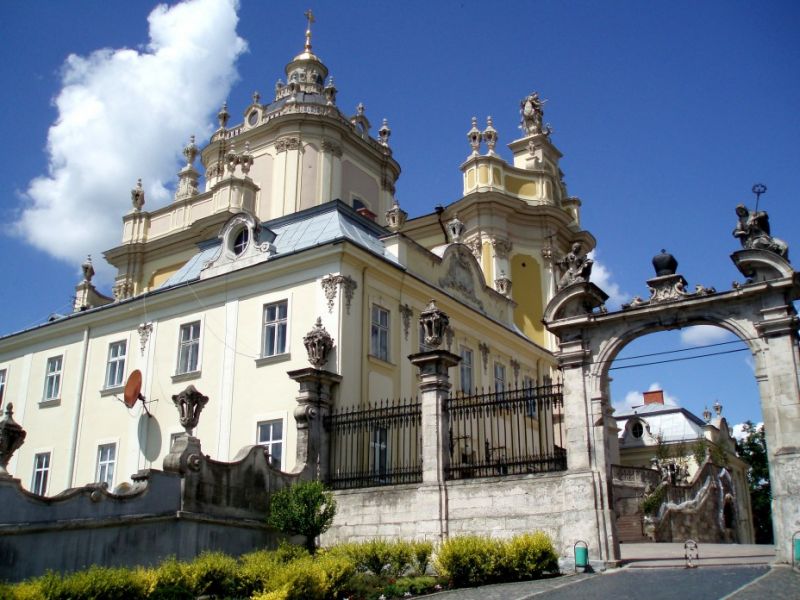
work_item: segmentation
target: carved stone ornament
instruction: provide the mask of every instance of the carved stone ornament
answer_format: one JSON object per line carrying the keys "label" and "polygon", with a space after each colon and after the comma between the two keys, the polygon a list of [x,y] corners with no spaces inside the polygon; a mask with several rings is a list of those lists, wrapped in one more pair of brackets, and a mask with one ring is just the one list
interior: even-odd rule
{"label": "carved stone ornament", "polygon": [[395,198],[392,208],[386,211],[385,215],[387,223],[387,227],[390,231],[395,232],[399,231],[403,226],[407,219],[408,213],[400,208],[399,204]]}
{"label": "carved stone ornament", "polygon": [[227,109],[227,102],[224,102],[217,116],[220,129],[224,129],[228,122],[230,115]]}
{"label": "carved stone ornament", "polygon": [[277,153],[284,152],[290,150],[298,150],[300,146],[300,140],[296,137],[291,136],[279,138],[275,143],[275,148]]}
{"label": "carved stone ornament", "polygon": [[87,255],[87,259],[82,265],[82,270],[85,282],[90,283],[95,273],[95,271],[92,264],[91,255]]}
{"label": "carved stone ornament", "polygon": [[128,275],[124,275],[116,280],[112,288],[112,292],[115,300],[118,301],[131,297],[133,294],[133,279]]}
{"label": "carved stone ornament", "polygon": [[518,380],[521,366],[519,362],[520,361],[514,360],[516,359],[511,359],[510,364],[512,368],[514,376],[515,384]]}
{"label": "carved stone ornament", "polygon": [[178,394],[172,396],[173,402],[179,413],[179,420],[181,425],[185,430],[187,434],[191,436],[193,429],[198,425],[200,413],[210,398],[201,394],[193,385],[189,385],[187,388]]}
{"label": "carved stone ornament", "polygon": [[481,135],[482,140],[486,143],[489,155],[495,154],[495,148],[498,140],[498,136],[497,132],[493,126],[493,121],[491,116],[487,116],[487,126],[484,130]]}
{"label": "carved stone ornament", "polygon": [[5,417],[0,423],[0,477],[8,477],[10,476],[6,468],[15,451],[24,443],[27,434],[20,425],[15,422],[13,418],[13,406],[10,402],[6,406],[5,413]]}
{"label": "carved stone ornament", "polygon": [[709,295],[716,293],[715,288],[696,284],[694,292],[687,292],[688,284],[682,275],[675,273],[678,262],[670,255],[663,250],[653,260],[653,266],[657,273],[665,273],[648,280],[647,284],[651,295],[647,301],[636,295],[630,303],[621,304],[621,308],[625,309]]}
{"label": "carved stone ornament", "polygon": [[389,143],[389,139],[391,135],[391,130],[388,125],[388,121],[385,117],[382,122],[382,126],[378,131],[378,139],[380,144],[384,146],[388,147]]}
{"label": "carved stone ornament", "polygon": [[497,292],[503,295],[507,296],[510,294],[512,285],[511,279],[506,276],[504,271],[501,271],[500,277],[495,280],[495,288]]}
{"label": "carved stone ornament", "polygon": [[445,341],[448,352],[451,350],[452,345],[455,333],[452,327],[448,325],[448,326],[445,330]]}
{"label": "carved stone ornament", "polygon": [[480,146],[482,138],[480,130],[477,127],[477,118],[472,116],[472,126],[467,135],[472,151],[472,155],[475,156],[479,155],[480,151]]}
{"label": "carved stone ornament", "polygon": [[323,139],[321,143],[321,147],[323,152],[330,153],[337,157],[341,157],[343,153],[342,148],[339,144],[331,140],[327,139]]}
{"label": "carved stone ornament", "polygon": [[140,346],[140,350],[141,356],[144,356],[146,346],[153,329],[152,323],[143,323],[138,326],[137,331],[139,336]]}
{"label": "carved stone ornament", "polygon": [[494,251],[494,253],[497,258],[504,259],[508,258],[513,246],[510,240],[502,238],[497,237],[493,237],[491,241]]}
{"label": "carved stone ornament", "polygon": [[411,317],[413,316],[413,311],[408,304],[401,304],[399,307],[399,311],[401,316],[403,327],[404,335],[404,339],[407,340],[409,335]]}
{"label": "carved stone ornament", "polygon": [[344,275],[329,275],[320,280],[327,303],[329,313],[332,313],[338,287],[341,285],[345,299],[346,312],[349,316],[351,304],[355,289],[357,289],[357,283],[352,277]]}
{"label": "carved stone ornament", "polygon": [[736,210],[738,220],[732,235],[740,240],[743,249],[758,249],[771,251],[788,260],[788,244],[780,239],[772,236],[767,211],[751,211],[742,204],[738,204]]}
{"label": "carved stone ornament", "polygon": [[438,348],[442,342],[449,324],[449,317],[435,305],[435,301],[431,299],[427,307],[421,312],[419,320],[424,332],[424,341],[425,345],[431,348]]}
{"label": "carved stone ornament", "polygon": [[318,317],[313,328],[303,339],[308,355],[309,363],[316,369],[322,369],[327,362],[331,351],[334,345],[334,341],[332,337],[322,325],[321,317]]}
{"label": "carved stone ornament", "polygon": [[439,279],[439,285],[443,288],[450,289],[463,296],[464,300],[483,310],[483,302],[477,297],[477,293],[473,270],[475,266],[470,251],[463,245],[454,245],[449,247],[452,254],[449,261],[445,275]]}
{"label": "carved stone ornament", "polygon": [[463,222],[455,215],[446,225],[446,229],[451,243],[460,243],[465,227]]}
{"label": "carved stone ornament", "polygon": [[465,244],[479,262],[481,260],[482,252],[482,242],[479,234],[465,241]]}
{"label": "carved stone ornament", "polygon": [[481,356],[483,367],[484,372],[486,372],[488,368],[489,348],[488,344],[481,342],[478,346]]}
{"label": "carved stone ornament", "polygon": [[520,102],[521,123],[520,127],[525,135],[532,135],[544,133],[543,126],[543,106],[546,101],[540,98],[538,92],[533,92]]}
{"label": "carved stone ornament", "polygon": [[137,181],[136,185],[131,191],[131,198],[133,209],[140,212],[145,203],[145,194],[144,190],[142,186],[142,181],[140,177]]}
{"label": "carved stone ornament", "polygon": [[557,289],[560,290],[570,285],[577,283],[589,282],[593,261],[582,252],[582,244],[579,242],[573,242],[570,253],[568,253],[557,262],[561,272],[561,276],[557,285]]}

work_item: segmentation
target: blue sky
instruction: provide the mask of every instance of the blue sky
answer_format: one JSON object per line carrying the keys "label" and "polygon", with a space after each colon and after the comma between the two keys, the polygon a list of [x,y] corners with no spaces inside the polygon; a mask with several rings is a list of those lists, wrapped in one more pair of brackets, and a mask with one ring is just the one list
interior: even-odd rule
{"label": "blue sky", "polygon": [[[738,244],[732,236],[737,202],[753,203],[752,184],[763,181],[769,188],[760,205],[769,211],[774,234],[789,242],[791,254],[800,254],[800,178],[798,141],[800,137],[800,4],[793,2],[476,2],[310,2],[315,14],[313,48],[328,66],[339,90],[337,103],[347,112],[363,101],[373,125],[388,117],[394,154],[403,169],[396,196],[413,217],[458,199],[462,187],[459,165],[469,153],[466,135],[473,114],[482,126],[491,114],[504,157],[511,158],[504,145],[518,137],[518,101],[535,89],[547,100],[544,120],[552,125],[569,191],[583,200],[582,224],[598,238],[596,281],[621,297],[646,296],[652,256],[664,247],[675,255],[691,287],[698,283],[724,290],[741,278],[728,257]],[[192,132],[204,143],[221,100],[227,98],[233,121],[238,122],[255,89],[268,98],[287,61],[302,49],[305,3],[241,1],[234,14],[221,0],[195,0],[174,10],[175,2],[147,21],[156,4],[115,0],[62,2],[0,3],[0,76],[3,80],[0,161],[1,248],[5,275],[0,282],[0,332],[7,333],[44,321],[51,312],[67,312],[84,254],[91,253],[98,265],[103,251],[118,243],[120,218],[129,208],[129,191],[138,175],[145,178],[149,209],[167,202],[180,162],[181,144]],[[670,397],[698,413],[718,399],[730,421],[759,420],[758,396],[747,352],[679,363],[614,371],[613,396],[617,405],[658,383]],[[674,332],[645,337],[625,349],[626,356],[725,340]],[[54,203],[44,211],[29,210],[39,193]],[[110,271],[100,271],[101,286],[110,289]]]}

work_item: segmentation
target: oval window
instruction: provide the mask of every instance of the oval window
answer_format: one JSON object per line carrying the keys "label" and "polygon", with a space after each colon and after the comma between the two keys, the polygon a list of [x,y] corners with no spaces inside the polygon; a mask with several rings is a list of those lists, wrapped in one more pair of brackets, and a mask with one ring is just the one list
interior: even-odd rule
{"label": "oval window", "polygon": [[246,228],[241,229],[234,239],[233,246],[233,251],[236,256],[241,255],[247,247],[249,240],[249,230]]}
{"label": "oval window", "polygon": [[632,425],[631,432],[634,438],[639,439],[643,436],[644,430],[643,425],[639,422],[637,422]]}

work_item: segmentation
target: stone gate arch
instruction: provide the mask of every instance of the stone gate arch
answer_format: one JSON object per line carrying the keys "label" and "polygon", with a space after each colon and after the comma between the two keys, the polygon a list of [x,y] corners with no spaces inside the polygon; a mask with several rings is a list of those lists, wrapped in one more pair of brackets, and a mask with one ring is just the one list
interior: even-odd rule
{"label": "stone gate arch", "polygon": [[772,505],[773,527],[778,559],[786,563],[791,557],[791,536],[800,526],[800,355],[798,348],[798,318],[792,302],[800,298],[800,276],[785,258],[773,250],[750,248],[733,253],[731,259],[746,279],[723,293],[700,285],[688,292],[686,279],[675,272],[678,263],[666,253],[654,260],[658,275],[647,282],[651,295],[646,301],[638,297],[615,312],[605,310],[606,293],[582,277],[559,291],[547,306],[543,319],[548,329],[558,338],[559,348],[556,354],[564,383],[564,421],[568,466],[571,476],[587,482],[577,501],[581,506],[569,534],[594,541],[598,559],[612,562],[620,558],[611,495],[611,464],[616,445],[616,426],[610,401],[608,371],[616,355],[634,339],[652,333],[703,324],[717,325],[733,333],[747,344],[755,361],[755,373],[765,426],[773,498]]}

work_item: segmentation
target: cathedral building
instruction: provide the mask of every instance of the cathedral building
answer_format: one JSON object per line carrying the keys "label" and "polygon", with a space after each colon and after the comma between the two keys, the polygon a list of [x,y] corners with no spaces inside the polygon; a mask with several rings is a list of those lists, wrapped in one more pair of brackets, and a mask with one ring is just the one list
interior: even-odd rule
{"label": "cathedral building", "polygon": [[[294,470],[297,439],[294,411],[299,386],[287,373],[309,366],[303,336],[324,327],[335,343],[325,369],[342,377],[333,397],[334,406],[359,406],[382,399],[413,397],[420,391],[417,371],[407,358],[424,347],[418,317],[432,299],[449,317],[445,346],[462,361],[450,370],[454,391],[495,390],[546,383],[555,377],[555,339],[542,325],[543,310],[558,288],[557,261],[577,242],[585,253],[594,247],[594,238],[580,227],[580,199],[568,195],[559,166],[560,155],[543,120],[542,102],[535,92],[520,103],[522,137],[508,144],[514,161],[509,163],[497,153],[498,134],[490,118],[484,127],[473,118],[460,168],[464,195],[451,204],[410,219],[394,195],[401,169],[391,149],[391,130],[386,119],[376,128],[361,105],[349,116],[337,104],[337,90],[327,67],[312,49],[310,26],[302,52],[290,60],[270,99],[256,95],[238,119],[224,105],[218,115],[219,127],[205,144],[189,141],[172,203],[150,211],[140,182],[132,189],[130,211],[122,217],[121,243],[103,254],[118,273],[107,296],[94,286],[91,260],[84,263],[84,279],[77,285],[74,312],[32,328],[0,337],[0,388],[4,404],[13,403],[14,417],[28,433],[25,443],[15,454],[8,468],[31,492],[49,496],[88,482],[106,482],[112,490],[140,469],[160,466],[180,428],[171,399],[190,383],[211,399],[195,434],[213,460],[230,461],[244,446],[263,444],[280,470]],[[129,407],[122,400],[125,383],[136,370],[142,374],[141,401]]]}

